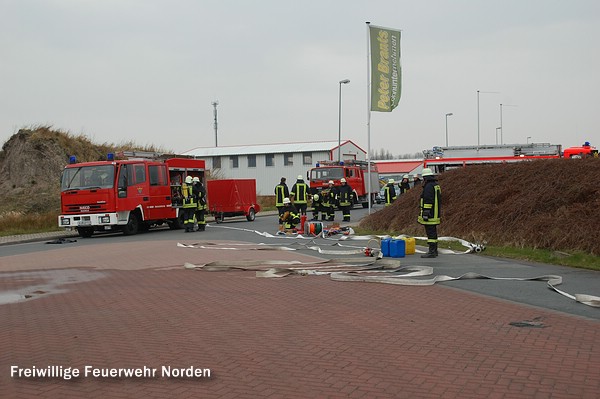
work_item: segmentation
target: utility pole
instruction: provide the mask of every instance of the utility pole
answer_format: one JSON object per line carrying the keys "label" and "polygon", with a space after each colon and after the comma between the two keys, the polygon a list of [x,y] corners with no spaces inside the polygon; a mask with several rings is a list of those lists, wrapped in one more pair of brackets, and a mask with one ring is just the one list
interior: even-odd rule
{"label": "utility pole", "polygon": [[218,124],[217,111],[217,107],[219,104],[218,100],[216,100],[211,103],[213,105],[214,109],[214,121],[215,141],[215,147],[218,147]]}

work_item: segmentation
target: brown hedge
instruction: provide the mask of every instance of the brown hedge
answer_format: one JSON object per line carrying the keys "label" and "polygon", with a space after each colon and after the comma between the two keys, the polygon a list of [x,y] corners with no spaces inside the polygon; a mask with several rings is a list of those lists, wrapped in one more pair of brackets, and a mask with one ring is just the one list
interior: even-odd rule
{"label": "brown hedge", "polygon": [[[506,245],[568,251],[581,251],[600,256],[600,187],[600,159],[553,159],[507,164],[482,165],[452,170],[441,174],[438,179],[442,189],[443,205],[440,235],[452,236],[478,242],[486,242],[490,245]],[[392,205],[374,213],[361,222],[360,227],[397,234],[424,235],[424,230],[416,221],[421,188],[416,188],[403,195]]]}

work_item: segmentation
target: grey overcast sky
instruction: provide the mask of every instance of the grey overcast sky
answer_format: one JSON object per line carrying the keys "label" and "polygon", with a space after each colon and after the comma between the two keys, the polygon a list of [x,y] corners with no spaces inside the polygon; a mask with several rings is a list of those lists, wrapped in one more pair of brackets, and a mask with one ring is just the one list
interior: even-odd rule
{"label": "grey overcast sky", "polygon": [[417,152],[444,143],[447,112],[449,145],[477,145],[477,93],[479,89],[480,144],[495,144],[502,108],[503,143],[548,142],[569,147],[587,140],[600,147],[600,0],[407,0],[309,0],[297,1],[275,0],[0,0],[0,139],[2,143],[21,128],[46,124],[74,134],[84,134],[97,143],[119,143],[129,141],[179,152],[200,146],[215,146],[212,101],[218,100],[218,146],[338,140],[338,81],[349,78],[352,82],[342,87],[342,139],[350,139],[367,150],[367,32],[366,23],[402,30],[402,95],[399,106],[392,113],[371,113],[371,150],[387,149],[394,155]]}

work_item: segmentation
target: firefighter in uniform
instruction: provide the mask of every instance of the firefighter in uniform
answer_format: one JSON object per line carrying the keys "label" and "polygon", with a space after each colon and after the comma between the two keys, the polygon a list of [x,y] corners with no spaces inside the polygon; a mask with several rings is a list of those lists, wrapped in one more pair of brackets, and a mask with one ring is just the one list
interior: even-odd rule
{"label": "firefighter in uniform", "polygon": [[394,184],[394,179],[390,178],[388,182],[384,188],[385,198],[385,206],[388,206],[392,204],[396,199],[397,198],[395,189]]}
{"label": "firefighter in uniform", "polygon": [[[283,214],[284,210],[284,206],[283,202],[284,198],[289,197],[289,191],[288,187],[286,183],[286,178],[282,177],[279,184],[275,186],[274,192],[275,194],[275,206],[277,207],[279,216]],[[281,219],[279,219],[280,226],[282,223]]]}
{"label": "firefighter in uniform", "polygon": [[404,194],[405,193],[410,189],[409,176],[410,175],[405,174],[399,184],[400,194]]}
{"label": "firefighter in uniform", "polygon": [[[291,231],[291,230],[295,229],[295,225],[300,222],[300,217],[299,213],[293,203],[292,204],[290,199],[286,197],[283,201],[284,205],[284,211],[280,218],[282,223],[283,229]],[[286,234],[280,227],[279,235]]]}
{"label": "firefighter in uniform", "polygon": [[312,213],[313,217],[312,220],[315,221],[319,220],[319,213],[321,213],[322,219],[323,220],[325,220],[326,216],[326,210],[324,206],[323,205],[323,199],[322,192],[316,192],[312,197]]}
{"label": "firefighter in uniform", "polygon": [[331,179],[328,183],[328,187],[322,190],[320,194],[321,198],[321,203],[323,211],[321,212],[322,221],[326,221],[326,216],[328,221],[334,221],[335,216],[336,196],[336,192],[334,187],[334,183]]}
{"label": "firefighter in uniform", "polygon": [[337,197],[339,207],[342,212],[344,222],[350,222],[350,210],[352,206],[352,197],[353,191],[351,187],[347,183],[345,178],[340,179],[341,185],[338,190]]}
{"label": "firefighter in uniform", "polygon": [[425,168],[422,172],[422,176],[424,180],[423,189],[420,200],[420,212],[418,218],[418,222],[424,226],[427,236],[428,252],[420,256],[423,258],[434,258],[438,256],[438,242],[437,227],[440,223],[441,219],[441,189],[431,169]]}
{"label": "firefighter in uniform", "polygon": [[301,215],[306,215],[308,199],[308,185],[304,181],[302,175],[299,175],[296,182],[292,187],[290,194],[290,199]]}
{"label": "firefighter in uniform", "polygon": [[193,189],[192,185],[193,181],[193,177],[188,175],[185,179],[185,183],[182,185],[183,205],[183,216],[184,222],[185,232],[194,232],[194,216],[196,208],[197,208],[196,201],[193,194]]}
{"label": "firefighter in uniform", "polygon": [[415,188],[421,185],[422,183],[422,182],[418,175],[415,175],[413,179],[413,188]]}
{"label": "firefighter in uniform", "polygon": [[193,180],[192,191],[194,196],[197,201],[197,207],[195,211],[195,215],[198,226],[198,231],[205,231],[206,223],[205,219],[205,215],[207,207],[206,198],[206,191],[199,177],[194,177]]}

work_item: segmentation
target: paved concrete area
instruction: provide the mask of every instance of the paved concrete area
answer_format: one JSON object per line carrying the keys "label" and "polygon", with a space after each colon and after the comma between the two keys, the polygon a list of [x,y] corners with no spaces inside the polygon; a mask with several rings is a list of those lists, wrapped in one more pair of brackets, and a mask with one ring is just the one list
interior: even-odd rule
{"label": "paved concrete area", "polygon": [[[60,246],[54,250],[0,258],[0,293],[27,293],[18,302],[9,297],[0,306],[0,396],[14,398],[137,397],[270,398],[594,398],[600,397],[600,326],[599,321],[466,292],[446,285],[415,287],[331,281],[327,276],[299,276],[262,280],[249,271],[209,272],[183,269],[183,262],[202,263],[215,259],[250,260],[270,259],[310,261],[314,256],[284,251],[220,251],[177,248],[176,241],[162,240],[119,245]],[[75,368],[83,373],[87,370],[138,368],[157,372],[140,377],[95,377],[91,374],[72,379],[11,376],[12,366],[24,369]],[[168,377],[162,374],[163,367],[196,369],[203,377]]]}

